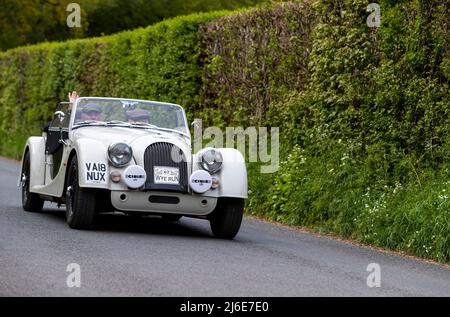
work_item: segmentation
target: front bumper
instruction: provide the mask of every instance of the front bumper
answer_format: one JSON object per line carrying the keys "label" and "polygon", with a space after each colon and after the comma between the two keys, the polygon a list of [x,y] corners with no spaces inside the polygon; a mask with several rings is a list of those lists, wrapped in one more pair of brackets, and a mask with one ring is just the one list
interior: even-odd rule
{"label": "front bumper", "polygon": [[111,193],[111,200],[112,204],[117,210],[122,211],[165,213],[198,216],[205,216],[212,212],[215,208],[217,203],[217,198],[198,195],[159,191],[145,191],[113,190]]}

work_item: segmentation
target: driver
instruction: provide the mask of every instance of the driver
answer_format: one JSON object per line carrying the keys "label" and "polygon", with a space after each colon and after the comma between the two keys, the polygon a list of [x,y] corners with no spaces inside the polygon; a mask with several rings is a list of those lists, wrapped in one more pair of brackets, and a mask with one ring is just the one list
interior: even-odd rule
{"label": "driver", "polygon": [[132,110],[129,110],[125,112],[128,123],[149,123],[149,113],[147,110],[141,109],[136,109]]}
{"label": "driver", "polygon": [[[100,121],[101,115],[101,107],[97,104],[93,103],[89,103],[80,109],[77,109],[76,116],[76,121],[84,121],[89,120],[96,121]],[[69,92],[68,97],[71,104],[71,106],[75,103],[79,96],[76,91],[72,91],[74,92]]]}

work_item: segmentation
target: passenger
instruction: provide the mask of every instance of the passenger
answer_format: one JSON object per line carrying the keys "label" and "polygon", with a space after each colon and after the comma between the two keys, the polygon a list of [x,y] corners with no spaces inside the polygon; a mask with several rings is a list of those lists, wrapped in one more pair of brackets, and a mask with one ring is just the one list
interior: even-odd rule
{"label": "passenger", "polygon": [[[92,103],[87,104],[87,105],[80,107],[82,109],[77,109],[77,112],[75,117],[75,121],[87,121],[91,120],[96,121],[100,121],[102,110],[101,112],[101,108],[98,104]],[[74,92],[69,92],[68,96],[69,100],[72,104],[73,105],[79,97],[79,96],[76,91],[72,91]]]}
{"label": "passenger", "polygon": [[141,109],[136,109],[134,110],[130,110],[126,111],[126,117],[128,122],[131,123],[149,123],[150,121],[149,113],[147,110]]}

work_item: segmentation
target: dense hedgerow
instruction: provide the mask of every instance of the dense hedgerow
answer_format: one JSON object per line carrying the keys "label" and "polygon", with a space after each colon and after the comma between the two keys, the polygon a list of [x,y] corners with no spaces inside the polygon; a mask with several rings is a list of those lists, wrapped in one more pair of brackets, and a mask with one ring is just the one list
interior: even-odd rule
{"label": "dense hedgerow", "polygon": [[270,104],[272,116],[269,121],[282,127],[284,137],[281,168],[275,176],[252,180],[253,190],[259,194],[250,197],[250,210],[287,223],[312,227],[325,232],[332,232],[368,243],[443,261],[450,261],[450,136],[449,55],[448,4],[436,1],[381,1],[382,26],[378,29],[369,29],[366,24],[366,1],[322,1],[314,3],[319,20],[313,31],[313,40],[309,63],[310,79],[306,90],[287,96],[283,101]]}
{"label": "dense hedgerow", "polygon": [[223,17],[205,24],[202,28],[202,44],[204,48],[206,62],[203,71],[203,83],[201,94],[204,117],[211,117],[216,124],[223,122],[231,122],[238,123],[237,117],[241,123],[246,125],[263,123],[270,103],[276,100],[283,100],[285,93],[302,90],[308,81],[309,77],[308,63],[311,46],[310,34],[316,19],[313,9],[308,3],[302,1],[285,3],[264,7],[258,10],[243,12]]}
{"label": "dense hedgerow", "polygon": [[[234,10],[256,5],[267,0],[134,0],[79,0],[75,2],[71,0],[59,0],[55,1],[45,0],[0,0],[0,51],[20,46],[39,43],[45,41],[60,41],[78,38],[83,38],[106,35],[147,26],[169,18],[195,13],[222,10]],[[75,12],[73,4],[78,4],[80,12],[80,27],[67,28],[67,17],[72,18],[71,13]]]}
{"label": "dense hedgerow", "polygon": [[149,27],[106,37],[38,45],[15,49],[0,54],[0,71],[2,75],[0,79],[0,154],[19,158],[26,137],[39,134],[43,123],[51,118],[53,110],[59,101],[67,100],[67,92],[76,89],[82,96],[103,96],[137,98],[174,102],[185,106],[191,118],[190,108],[197,103],[201,84],[201,53],[199,25],[224,15],[226,11],[204,14],[197,14],[165,21]]}

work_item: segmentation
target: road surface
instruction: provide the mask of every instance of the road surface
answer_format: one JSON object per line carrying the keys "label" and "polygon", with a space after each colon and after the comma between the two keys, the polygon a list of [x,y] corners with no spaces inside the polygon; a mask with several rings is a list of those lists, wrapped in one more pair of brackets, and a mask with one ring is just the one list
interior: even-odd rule
{"label": "road surface", "polygon": [[[0,296],[225,296],[419,296],[450,296],[450,268],[440,265],[430,264],[420,261],[294,230],[253,219],[246,218],[237,237],[231,241],[220,240],[212,237],[208,222],[204,220],[183,218],[177,223],[167,223],[155,217],[135,218],[118,214],[105,214],[93,230],[87,231],[72,230],[66,225],[64,209],[46,203],[43,213],[29,213],[22,210],[19,189],[16,185],[20,163],[0,158]],[[80,287],[68,287],[67,281],[73,271],[66,271],[70,263],[78,263],[80,270]],[[367,268],[370,263],[378,263],[380,270],[380,287],[368,287],[367,280],[377,283],[373,270],[368,273]]]}

